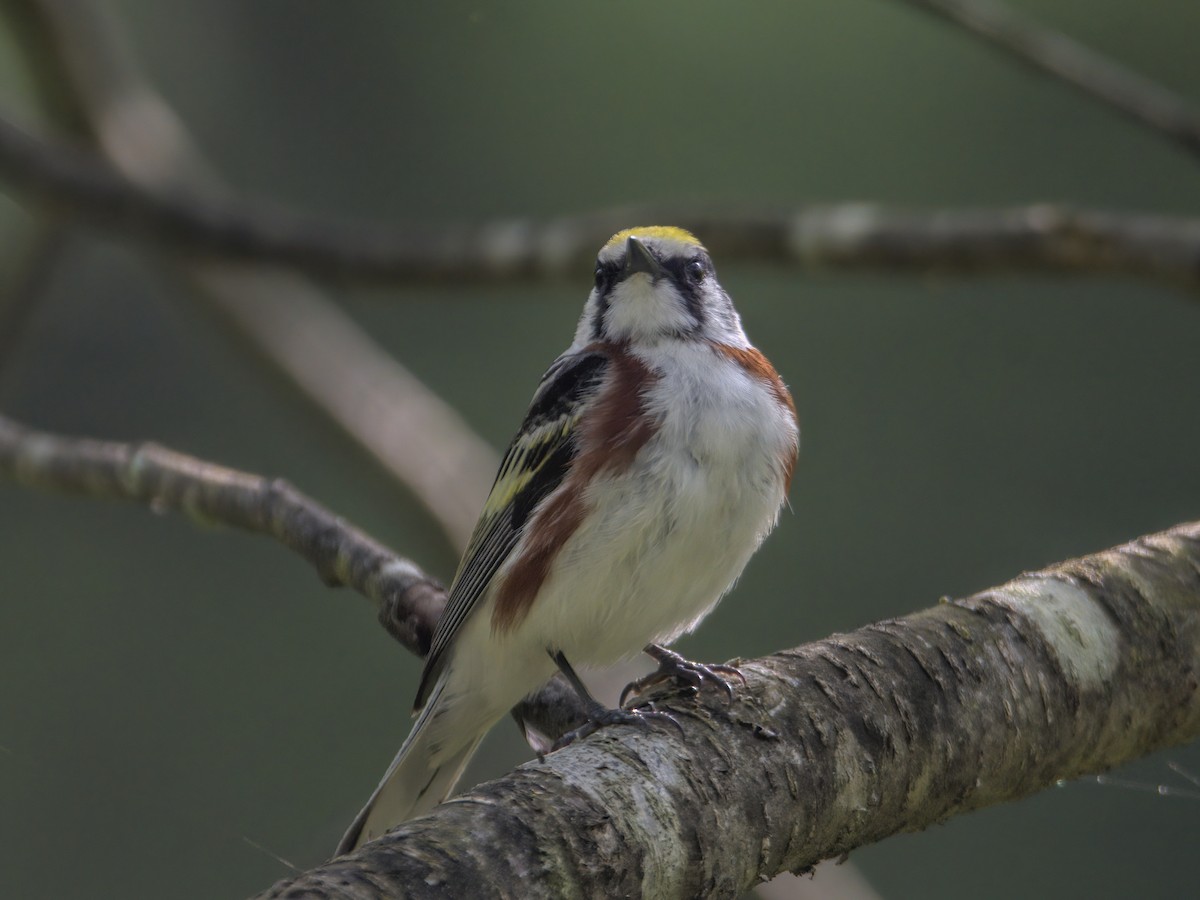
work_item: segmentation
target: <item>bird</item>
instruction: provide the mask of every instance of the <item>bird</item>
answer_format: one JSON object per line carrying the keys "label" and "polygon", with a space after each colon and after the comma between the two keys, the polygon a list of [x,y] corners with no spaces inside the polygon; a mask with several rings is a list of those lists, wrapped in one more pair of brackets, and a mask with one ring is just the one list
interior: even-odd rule
{"label": "bird", "polygon": [[725,595],[776,522],[790,486],[799,448],[799,425],[790,391],[765,356],[750,343],[730,297],[718,282],[710,253],[692,233],[674,226],[646,226],[621,230],[602,246],[596,262],[593,284],[571,344],[543,375],[519,430],[509,446],[449,590],[445,611],[436,625],[414,705],[415,724],[378,786],[337,847],[340,856],[446,799],[484,735],[513,706],[560,670],[582,696],[590,718],[571,738],[613,723],[648,721],[666,715],[636,708],[608,710],[588,693],[573,666],[611,664],[644,651],[660,663],[654,677],[678,677],[695,687],[712,680],[733,691],[724,675],[736,669],[692,663],[666,646],[695,628]]}

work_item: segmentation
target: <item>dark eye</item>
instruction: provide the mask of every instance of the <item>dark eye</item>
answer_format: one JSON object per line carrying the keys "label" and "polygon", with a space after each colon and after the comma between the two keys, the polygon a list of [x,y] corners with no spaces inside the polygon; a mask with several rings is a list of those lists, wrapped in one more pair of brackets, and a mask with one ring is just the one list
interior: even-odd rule
{"label": "dark eye", "polygon": [[596,289],[601,290],[603,289],[607,281],[607,273],[603,266],[596,266],[594,277],[594,282]]}
{"label": "dark eye", "polygon": [[706,274],[706,270],[702,261],[698,259],[693,259],[686,264],[685,271],[689,279],[696,283],[703,280]]}

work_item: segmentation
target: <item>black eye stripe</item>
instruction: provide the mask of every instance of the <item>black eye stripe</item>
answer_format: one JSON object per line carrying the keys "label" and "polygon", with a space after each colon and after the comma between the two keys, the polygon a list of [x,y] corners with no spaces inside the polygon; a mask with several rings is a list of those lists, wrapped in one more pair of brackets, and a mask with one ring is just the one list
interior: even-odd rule
{"label": "black eye stripe", "polygon": [[611,285],[617,270],[617,266],[613,263],[602,263],[598,262],[594,273],[595,287],[602,292],[606,291]]}
{"label": "black eye stripe", "polygon": [[601,340],[604,336],[604,326],[609,306],[609,295],[619,267],[616,262],[598,262],[595,271],[595,288],[598,293],[597,307],[592,329],[592,340]]}
{"label": "black eye stripe", "polygon": [[[705,253],[684,257],[675,257],[663,261],[663,265],[671,274],[674,280],[678,282],[694,282],[708,278],[714,274],[711,261]],[[699,279],[688,270],[696,264],[700,266]]]}
{"label": "black eye stripe", "polygon": [[603,339],[604,333],[605,320],[607,316],[609,305],[608,292],[603,292],[598,299],[591,334],[592,339],[598,341]]}
{"label": "black eye stripe", "polygon": [[[707,253],[702,252],[686,256],[674,256],[659,260],[682,299],[686,310],[693,323],[687,331],[692,334],[701,327],[705,319],[705,312],[701,296],[701,286],[714,275],[712,263]],[[596,290],[598,294],[595,314],[592,324],[592,340],[604,340],[606,319],[610,305],[610,294],[624,262],[624,257],[619,261],[597,262],[594,274]],[[703,266],[703,276],[699,278],[688,274],[687,268],[697,261]]]}
{"label": "black eye stripe", "polygon": [[[698,327],[704,321],[703,307],[699,293],[700,282],[687,275],[687,267],[698,257],[675,257],[663,261],[663,265],[679,293],[683,299],[688,313]],[[709,265],[705,260],[701,259],[705,264],[706,275],[710,272]]]}

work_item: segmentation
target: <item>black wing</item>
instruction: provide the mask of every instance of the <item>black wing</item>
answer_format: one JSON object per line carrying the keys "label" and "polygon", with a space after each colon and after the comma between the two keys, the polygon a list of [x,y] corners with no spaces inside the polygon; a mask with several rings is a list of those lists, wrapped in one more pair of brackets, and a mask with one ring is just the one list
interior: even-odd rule
{"label": "black wing", "polygon": [[414,707],[421,709],[447,660],[446,653],[464,622],[478,605],[494,575],[515,548],[536,506],[561,483],[577,454],[576,426],[585,408],[595,396],[610,362],[606,354],[589,351],[560,356],[544,375],[519,432],[510,444],[450,589],[448,604],[436,627]]}

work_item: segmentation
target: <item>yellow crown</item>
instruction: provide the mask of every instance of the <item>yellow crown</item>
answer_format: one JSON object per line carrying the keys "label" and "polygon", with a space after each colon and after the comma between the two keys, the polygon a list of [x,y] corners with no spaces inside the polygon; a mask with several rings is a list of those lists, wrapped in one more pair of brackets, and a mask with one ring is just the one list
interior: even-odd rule
{"label": "yellow crown", "polygon": [[605,246],[607,248],[623,242],[629,237],[666,239],[688,243],[703,249],[703,245],[693,234],[682,228],[671,226],[643,226],[626,229],[618,232],[609,239]]}

